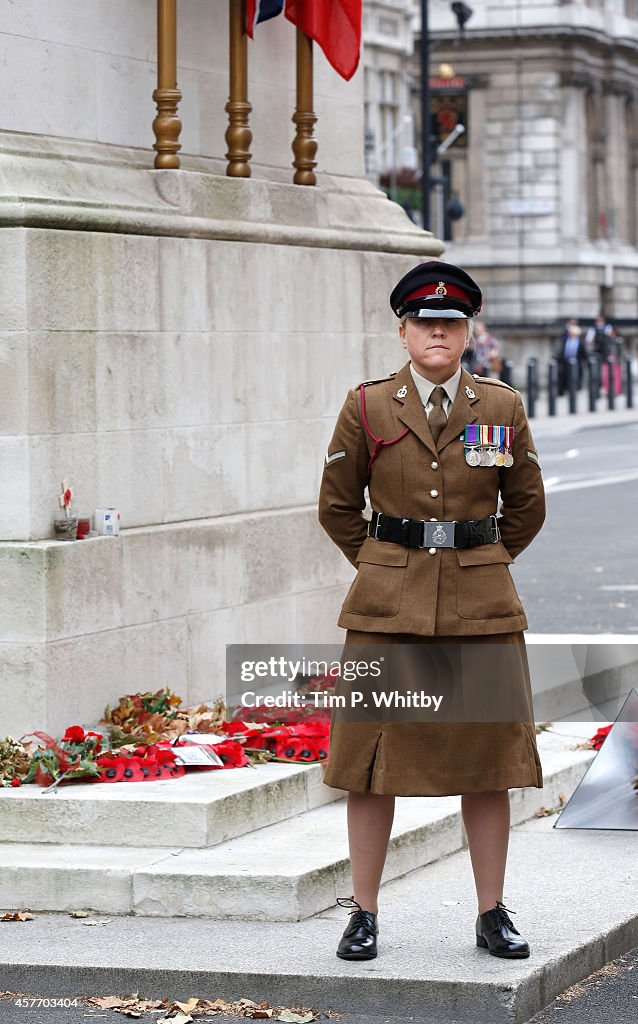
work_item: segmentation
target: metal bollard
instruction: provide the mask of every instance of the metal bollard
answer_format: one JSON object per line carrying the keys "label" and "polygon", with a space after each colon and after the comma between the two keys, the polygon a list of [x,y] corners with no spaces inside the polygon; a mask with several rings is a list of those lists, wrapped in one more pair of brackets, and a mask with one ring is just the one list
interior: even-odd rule
{"label": "metal bollard", "polygon": [[594,355],[588,356],[588,389],[589,411],[594,413],[597,409],[597,402],[599,391],[599,380],[600,376],[598,358]]}
{"label": "metal bollard", "polygon": [[558,386],[558,361],[554,358],[550,358],[548,368],[548,413],[551,417],[556,415],[556,410]]}
{"label": "metal bollard", "polygon": [[626,379],[625,383],[626,393],[626,408],[630,409],[634,407],[633,398],[633,380],[632,376],[633,364],[632,356],[628,355],[625,358]]}
{"label": "metal bollard", "polygon": [[536,357],[529,357],[527,365],[527,381],[528,417],[532,419],[535,415],[535,404],[537,389],[538,362]]}
{"label": "metal bollard", "polygon": [[504,360],[500,377],[501,381],[512,387],[514,365],[513,360]]}
{"label": "metal bollard", "polygon": [[603,361],[607,368],[607,386],[608,410],[614,410],[615,406],[615,393],[614,364],[609,358]]}
{"label": "metal bollard", "polygon": [[567,362],[567,379],[569,402],[569,413],[574,415],[577,411],[577,380],[578,366],[576,358],[570,358]]}

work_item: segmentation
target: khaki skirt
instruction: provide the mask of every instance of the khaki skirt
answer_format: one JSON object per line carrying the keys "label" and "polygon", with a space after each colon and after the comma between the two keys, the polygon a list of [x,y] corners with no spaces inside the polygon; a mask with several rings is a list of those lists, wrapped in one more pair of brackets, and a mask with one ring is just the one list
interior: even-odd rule
{"label": "khaki skirt", "polygon": [[[334,693],[344,706],[332,708],[329,755],[324,781],[328,786],[348,791],[401,796],[440,796],[524,787],[543,788],[542,770],[536,742],[531,687],[523,632],[485,636],[426,637],[409,634],[378,634],[348,630],[342,660],[351,665],[374,661],[375,649],[383,648],[381,675],[351,681],[341,675]],[[439,708],[421,709],[430,697],[439,701]],[[372,647],[362,660],[363,645]],[[422,706],[404,708],[405,702]]]}

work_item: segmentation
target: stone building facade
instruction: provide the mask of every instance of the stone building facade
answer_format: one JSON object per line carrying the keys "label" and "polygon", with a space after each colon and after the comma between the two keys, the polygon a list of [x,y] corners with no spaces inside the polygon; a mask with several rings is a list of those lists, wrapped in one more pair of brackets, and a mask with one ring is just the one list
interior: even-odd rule
{"label": "stone building facade", "polygon": [[[41,728],[55,735],[71,722],[91,723],[121,694],[169,686],[189,703],[223,694],[226,643],[327,642],[340,637],[334,621],[353,570],[317,525],[316,500],[325,450],[346,391],[356,382],[396,368],[398,339],[387,299],[391,286],[417,259],[439,254],[443,248],[364,178],[362,74],[346,83],[315,53],[315,104],[319,145],[317,187],[292,185],[292,116],[295,106],[295,29],[282,17],[258,27],[249,49],[248,91],[252,106],[252,178],[226,177],[229,9],[227,3],[178,3],[178,70],[181,168],[154,169],[153,135],[157,5],[151,0],[24,2],[4,5],[0,77],[5,98],[0,115],[0,285],[3,319],[0,335],[0,466],[0,738]],[[121,536],[64,543],[52,538],[61,479],[72,483],[78,512],[113,505],[122,512]]]}
{"label": "stone building facade", "polygon": [[363,50],[365,159],[366,173],[371,181],[378,183],[379,177],[401,167],[415,166],[418,158],[415,137],[413,98],[418,86],[410,60],[414,52],[415,34],[415,0],[368,0],[363,7],[362,33],[364,42]]}
{"label": "stone building facade", "polygon": [[630,345],[638,329],[638,4],[633,0],[471,0],[472,14],[462,39],[447,0],[429,0],[433,60],[450,62],[467,95],[467,138],[465,147],[452,147],[446,155],[454,189],[466,207],[466,216],[455,224],[445,257],[473,271],[485,286],[485,318],[493,329],[515,342],[508,352],[521,365],[528,354],[548,356],[566,318],[574,316],[587,324],[600,310],[612,319]]}

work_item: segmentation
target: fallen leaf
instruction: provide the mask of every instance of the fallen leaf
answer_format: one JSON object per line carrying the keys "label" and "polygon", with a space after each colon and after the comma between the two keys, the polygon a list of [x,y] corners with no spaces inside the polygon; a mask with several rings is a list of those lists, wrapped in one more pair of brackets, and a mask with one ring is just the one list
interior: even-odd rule
{"label": "fallen leaf", "polygon": [[77,910],[69,913],[69,916],[73,918],[84,918],[90,916],[89,912],[84,910]]}
{"label": "fallen leaf", "polygon": [[254,1019],[271,1018],[275,1010],[272,1009],[257,1008],[247,1015]]}
{"label": "fallen leaf", "polygon": [[106,919],[104,920],[83,920],[81,923],[86,926],[104,926],[111,923],[111,919]]}
{"label": "fallen leaf", "polygon": [[6,913],[0,916],[0,921],[26,921],[34,919],[34,915],[30,913],[26,912],[17,912],[10,913],[12,912]]}
{"label": "fallen leaf", "polygon": [[307,1024],[314,1019],[314,1014],[310,1011],[306,1013],[300,1014],[290,1010],[284,1009],[275,1020],[287,1022],[290,1024]]}
{"label": "fallen leaf", "polygon": [[158,1018],[158,1024],[187,1024],[193,1020],[193,1017],[189,1014],[185,1014],[180,1011],[174,1016]]}
{"label": "fallen leaf", "polygon": [[192,1010],[196,1008],[200,1000],[196,997],[192,997],[185,1002],[185,1003],[177,1001],[174,1002],[171,1008],[176,1007],[183,1013],[188,1014],[192,1012]]}
{"label": "fallen leaf", "polygon": [[125,1004],[125,1002],[122,998],[113,996],[108,996],[104,997],[89,997],[87,1001],[89,1005],[95,1005],[100,1008],[109,1009],[119,1007]]}

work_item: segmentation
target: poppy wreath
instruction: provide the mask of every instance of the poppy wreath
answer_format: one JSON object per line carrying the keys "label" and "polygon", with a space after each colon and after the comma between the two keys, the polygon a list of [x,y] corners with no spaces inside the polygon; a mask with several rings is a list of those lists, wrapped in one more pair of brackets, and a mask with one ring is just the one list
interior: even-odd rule
{"label": "poppy wreath", "polygon": [[33,752],[28,772],[22,781],[26,784],[32,782],[42,786],[52,786],[67,780],[96,777],[100,774],[97,760],[102,750],[103,734],[87,731],[78,725],[68,727],[59,743],[45,732],[35,731],[31,735],[43,741],[44,745]]}
{"label": "poppy wreath", "polygon": [[172,749],[162,749],[157,745],[138,746],[133,752],[121,750],[102,750],[103,734],[85,731],[80,725],[69,726],[59,743],[45,732],[34,732],[32,735],[43,741],[44,745],[34,752],[24,783],[34,782],[42,786],[53,786],[76,779],[86,782],[153,781],[160,779],[180,777],[186,773],[183,766],[175,764],[176,754]]}
{"label": "poppy wreath", "polygon": [[131,753],[120,750],[116,752],[112,751],[101,756],[98,760],[100,771],[97,781],[111,783],[116,782],[155,781],[162,779],[179,778],[185,774],[185,767],[175,763],[177,755],[174,749],[158,744],[152,744],[147,746],[139,746]]}
{"label": "poppy wreath", "polygon": [[[219,765],[213,763],[200,765],[188,765],[189,770],[217,770],[221,768],[228,769],[249,765],[249,759],[246,755],[242,744],[232,739],[228,739],[212,744],[188,743],[188,733],[182,737],[180,742],[174,745],[167,742],[157,744],[158,748],[171,750],[174,757],[179,755],[179,747],[198,747],[214,752],[223,763]],[[180,767],[184,770],[184,766],[175,766]]]}
{"label": "poppy wreath", "polygon": [[312,762],[326,760],[329,749],[329,722],[324,720],[313,720],[258,729],[252,729],[244,723],[237,723],[245,726],[244,736],[246,749],[267,750],[272,754],[274,760],[289,762]]}

